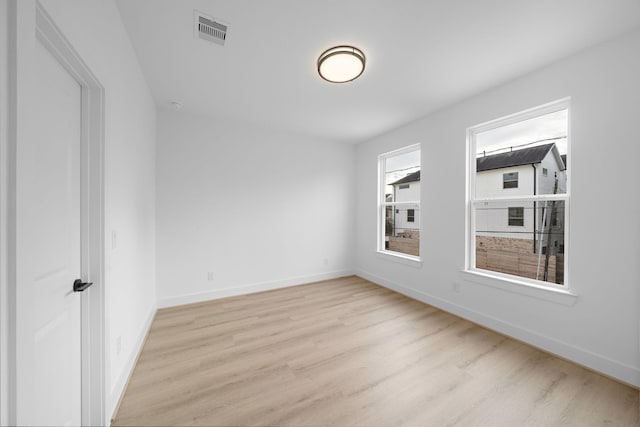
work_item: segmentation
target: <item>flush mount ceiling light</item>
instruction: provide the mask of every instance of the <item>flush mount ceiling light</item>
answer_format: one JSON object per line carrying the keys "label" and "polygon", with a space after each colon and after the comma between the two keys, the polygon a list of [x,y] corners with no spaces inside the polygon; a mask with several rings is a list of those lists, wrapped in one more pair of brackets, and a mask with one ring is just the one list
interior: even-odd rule
{"label": "flush mount ceiling light", "polygon": [[359,49],[352,46],[337,46],[326,50],[318,57],[317,67],[319,75],[325,80],[334,83],[342,83],[352,81],[359,77],[364,72],[366,60],[364,53]]}

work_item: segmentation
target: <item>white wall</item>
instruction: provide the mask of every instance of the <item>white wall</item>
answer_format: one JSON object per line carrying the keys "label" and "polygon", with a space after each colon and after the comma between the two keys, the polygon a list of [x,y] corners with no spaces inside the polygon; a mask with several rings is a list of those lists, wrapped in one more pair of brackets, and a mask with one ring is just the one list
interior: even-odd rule
{"label": "white wall", "polygon": [[[416,204],[397,207],[393,209],[401,211],[393,214],[395,219],[395,227],[397,233],[402,233],[406,230],[420,230],[420,211]],[[394,189],[395,201],[399,202],[412,201],[416,201],[420,200],[420,180],[404,184],[410,187],[401,189],[399,185],[393,185]],[[408,209],[414,209],[414,222],[407,221],[408,213]]]}
{"label": "white wall", "polygon": [[7,76],[8,72],[8,62],[9,14],[8,1],[0,0],[0,425],[8,425],[9,392],[9,356],[8,349],[10,328],[8,324],[11,318],[9,314],[9,304],[8,273],[7,268],[8,264],[7,213],[7,205],[9,169],[8,154],[8,96],[9,89]]}
{"label": "white wall", "polygon": [[180,111],[161,110],[158,114],[157,189],[157,261],[158,295],[162,307],[351,274],[355,222],[355,147],[235,124],[189,115]]}
{"label": "white wall", "polygon": [[[534,169],[530,164],[517,166],[483,171],[478,172],[476,178],[476,183],[475,193],[477,198],[490,197],[509,197],[528,196],[533,195],[534,185]],[[503,188],[503,174],[512,172],[518,172],[518,188]]]}
{"label": "white wall", "polygon": [[[533,212],[533,203],[517,202],[491,202],[487,209],[478,209],[476,215],[476,223],[477,235],[493,237],[519,239],[532,239],[534,227]],[[477,173],[475,183],[476,198],[491,197],[513,197],[533,195],[534,181],[535,177],[533,167],[529,164],[518,166],[481,171]],[[508,226],[508,207],[524,207],[524,226]],[[503,188],[503,174],[518,172],[518,188]],[[524,232],[532,234],[519,234]],[[496,235],[498,231],[502,232]]]}
{"label": "white wall", "polygon": [[[640,273],[640,201],[636,187],[640,147],[637,136],[637,119],[640,115],[640,32],[635,32],[562,61],[359,145],[357,149],[357,272],[363,276],[417,298],[521,339],[636,386],[640,386],[640,290],[637,283]],[[577,297],[551,298],[547,291],[513,292],[513,286],[504,286],[494,280],[475,280],[461,272],[465,265],[465,196],[466,164],[465,131],[468,127],[562,98],[572,96],[571,125],[572,146],[569,156],[572,184],[568,264],[570,285]],[[377,154],[416,143],[422,142],[422,268],[411,267],[376,256],[376,204]]]}
{"label": "white wall", "polygon": [[399,188],[401,184],[395,185],[394,186],[395,201],[398,202],[412,201],[416,201],[420,199],[420,181],[412,181],[414,182],[405,183],[401,185],[409,185],[409,188]]}
{"label": "white wall", "polygon": [[[85,0],[45,0],[41,3],[61,30],[105,88],[105,203],[106,279],[107,393],[109,400],[106,416],[110,416],[126,380],[132,363],[155,309],[155,149],[156,129],[155,106],[115,4],[111,1]],[[110,244],[113,229],[117,232],[117,246],[114,250]]]}

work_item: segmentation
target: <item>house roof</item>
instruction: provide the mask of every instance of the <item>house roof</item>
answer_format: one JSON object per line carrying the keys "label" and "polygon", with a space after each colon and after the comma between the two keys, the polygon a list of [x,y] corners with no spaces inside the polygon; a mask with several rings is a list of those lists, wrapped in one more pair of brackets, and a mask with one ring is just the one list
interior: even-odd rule
{"label": "house roof", "polygon": [[478,157],[476,170],[479,172],[483,171],[530,164],[540,163],[544,159],[554,146],[554,142],[549,144],[541,145],[488,156]]}
{"label": "house roof", "polygon": [[563,154],[562,153],[561,158],[566,169],[567,165],[567,154]]}
{"label": "house roof", "polygon": [[420,170],[417,171],[412,173],[397,181],[392,183],[391,185],[393,185],[411,182],[420,181]]}

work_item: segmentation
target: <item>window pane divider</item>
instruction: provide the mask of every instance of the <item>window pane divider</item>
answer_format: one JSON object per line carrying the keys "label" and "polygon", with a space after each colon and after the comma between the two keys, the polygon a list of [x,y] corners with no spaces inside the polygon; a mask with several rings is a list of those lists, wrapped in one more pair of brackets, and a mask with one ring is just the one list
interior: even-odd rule
{"label": "window pane divider", "polygon": [[401,202],[382,202],[381,205],[384,206],[389,206],[408,205],[418,205],[421,203],[418,201],[403,201]]}
{"label": "window pane divider", "polygon": [[560,194],[533,195],[527,196],[516,196],[494,197],[490,197],[476,198],[471,201],[475,204],[483,202],[499,202],[503,201],[510,202],[521,202],[532,201],[569,201],[569,195],[565,193]]}
{"label": "window pane divider", "polygon": [[[561,111],[566,109],[566,140],[567,158],[571,160],[571,99],[567,97],[563,99],[476,125],[467,129],[466,212],[466,240],[465,269],[461,274],[470,281],[484,284],[501,289],[528,294],[545,299],[561,300],[570,304],[575,303],[576,295],[572,290],[570,279],[570,243],[569,232],[571,188],[571,170],[558,163],[559,170],[565,170],[564,180],[566,190],[558,194],[523,194],[524,189],[509,188],[510,183],[518,182],[519,186],[523,185],[523,181],[510,180],[507,172],[503,173],[499,182],[506,194],[494,195],[490,197],[480,197],[476,196],[478,172],[476,167],[478,162],[477,147],[479,134]],[[491,208],[490,204],[505,211],[509,208],[522,207],[526,210],[534,208],[533,232],[539,223],[543,223],[545,217],[535,216],[536,209],[551,208],[557,204],[548,202],[559,202],[564,212],[564,221],[562,233],[564,250],[562,251],[564,276],[559,283],[532,278],[520,273],[512,273],[513,269],[490,268],[486,255],[480,268],[476,267],[478,254],[477,239],[484,236],[478,236],[478,219],[483,226],[493,218],[476,218],[480,210]],[[507,225],[505,233],[512,233],[516,227]],[[507,212],[506,222],[518,219]],[[540,248],[533,247],[541,252],[544,242],[539,238]],[[513,252],[518,253],[520,249],[506,247]],[[502,227],[502,218],[495,227]],[[551,237],[545,242],[550,248]],[[485,140],[483,148],[490,146]],[[533,179],[541,179],[534,173]],[[534,184],[541,184],[542,180],[537,180]],[[513,284],[526,285],[513,287]],[[482,189],[489,192],[492,188]],[[512,192],[517,194],[510,195],[506,192]],[[547,188],[539,185],[539,189]]]}

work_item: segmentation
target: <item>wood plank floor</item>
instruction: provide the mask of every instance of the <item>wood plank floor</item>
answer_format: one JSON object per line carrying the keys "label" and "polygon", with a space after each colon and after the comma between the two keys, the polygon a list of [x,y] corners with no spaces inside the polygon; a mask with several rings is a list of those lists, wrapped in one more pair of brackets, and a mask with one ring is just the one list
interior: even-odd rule
{"label": "wood plank floor", "polygon": [[112,425],[119,426],[170,425],[231,426],[449,426],[640,426],[639,391],[469,322],[354,276],[307,285],[159,310]]}

